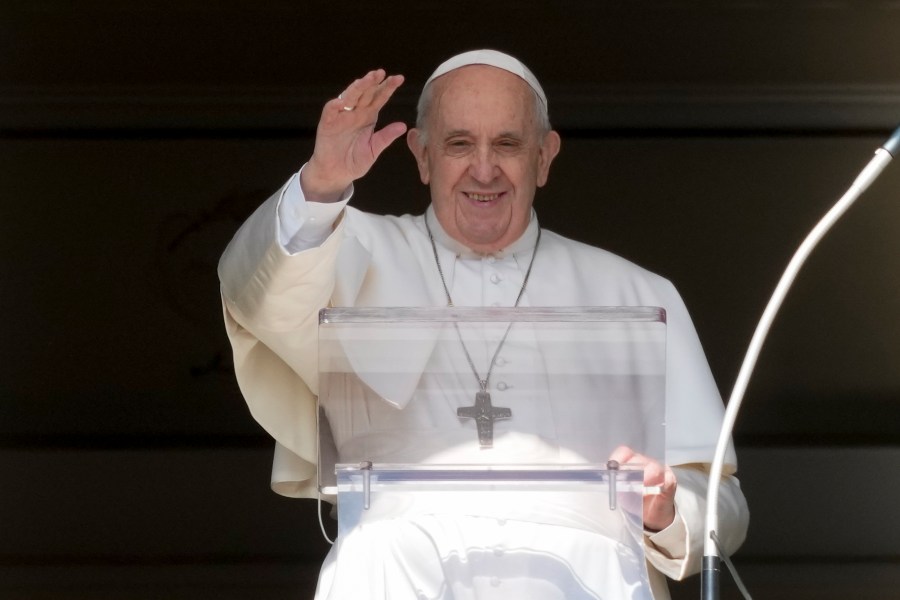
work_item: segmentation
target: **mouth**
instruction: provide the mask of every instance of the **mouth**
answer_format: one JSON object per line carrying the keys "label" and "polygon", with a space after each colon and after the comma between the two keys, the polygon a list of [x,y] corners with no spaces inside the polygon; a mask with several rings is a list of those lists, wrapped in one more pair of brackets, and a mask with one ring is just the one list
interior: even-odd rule
{"label": "mouth", "polygon": [[498,193],[482,193],[466,192],[465,195],[470,199],[476,202],[481,203],[489,203],[498,200],[503,194],[502,192]]}

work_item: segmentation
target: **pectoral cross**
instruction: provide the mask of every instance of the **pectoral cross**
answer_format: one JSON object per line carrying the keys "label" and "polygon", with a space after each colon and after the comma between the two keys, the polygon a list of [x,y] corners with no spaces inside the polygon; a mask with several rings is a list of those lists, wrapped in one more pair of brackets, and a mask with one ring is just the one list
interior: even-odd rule
{"label": "pectoral cross", "polygon": [[491,448],[493,444],[493,424],[495,420],[511,418],[512,413],[510,408],[492,406],[490,393],[486,390],[486,382],[482,382],[483,386],[482,390],[476,393],[475,404],[471,406],[457,408],[457,414],[458,418],[473,418],[476,423],[479,443],[482,448]]}

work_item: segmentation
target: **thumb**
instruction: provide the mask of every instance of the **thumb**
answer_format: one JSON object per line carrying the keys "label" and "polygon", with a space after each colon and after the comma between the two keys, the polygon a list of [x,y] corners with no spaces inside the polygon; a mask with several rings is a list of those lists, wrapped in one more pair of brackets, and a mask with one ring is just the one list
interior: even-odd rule
{"label": "thumb", "polygon": [[406,124],[399,122],[395,122],[387,125],[380,130],[374,133],[371,138],[370,145],[373,156],[376,160],[386,148],[398,138],[406,133],[407,128]]}

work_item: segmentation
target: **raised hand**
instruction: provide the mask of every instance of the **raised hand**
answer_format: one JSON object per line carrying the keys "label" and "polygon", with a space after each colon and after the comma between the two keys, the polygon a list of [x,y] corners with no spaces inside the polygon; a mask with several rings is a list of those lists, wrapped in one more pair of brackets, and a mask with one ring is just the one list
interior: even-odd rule
{"label": "raised hand", "polygon": [[620,446],[613,451],[609,460],[616,461],[621,465],[629,464],[642,466],[644,471],[644,487],[660,486],[661,490],[660,494],[654,495],[645,495],[643,499],[643,520],[645,528],[652,531],[659,531],[669,526],[675,519],[675,493],[677,485],[676,478],[672,469],[625,446]]}
{"label": "raised hand", "polygon": [[303,170],[301,177],[301,185],[307,200],[322,202],[336,201],[350,184],[367,173],[380,155],[391,143],[406,132],[407,126],[401,122],[391,123],[376,131],[377,118],[380,111],[403,81],[403,75],[387,76],[383,69],[377,69],[352,82],[341,95],[325,104],[318,126],[313,156]]}

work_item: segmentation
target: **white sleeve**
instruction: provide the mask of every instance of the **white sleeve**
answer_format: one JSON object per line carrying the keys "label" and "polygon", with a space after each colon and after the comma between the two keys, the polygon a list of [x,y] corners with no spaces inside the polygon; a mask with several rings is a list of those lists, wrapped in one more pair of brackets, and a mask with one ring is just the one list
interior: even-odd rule
{"label": "white sleeve", "polygon": [[[671,467],[676,474],[677,484],[675,500],[676,508],[676,519],[670,527],[653,534],[645,534],[645,550],[647,559],[658,571],[677,581],[700,571],[704,547],[706,504],[706,491],[709,483],[708,474],[709,465],[683,466]],[[738,549],[745,539],[749,523],[749,510],[737,477],[725,475],[722,479],[718,501],[719,521],[718,538],[726,554],[730,555]]]}
{"label": "white sleeve", "polygon": [[338,202],[332,203],[311,202],[306,200],[300,184],[300,172],[293,175],[286,185],[278,205],[276,214],[279,243],[287,253],[292,255],[319,246],[331,233],[335,223],[352,196],[353,186],[349,186],[344,192]]}

